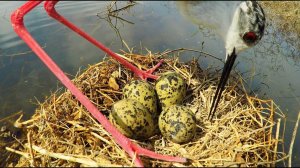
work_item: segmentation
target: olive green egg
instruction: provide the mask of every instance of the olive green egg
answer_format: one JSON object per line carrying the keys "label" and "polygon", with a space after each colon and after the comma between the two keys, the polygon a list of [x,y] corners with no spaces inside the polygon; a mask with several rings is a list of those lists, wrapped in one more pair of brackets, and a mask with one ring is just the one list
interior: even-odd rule
{"label": "olive green egg", "polygon": [[192,111],[188,108],[184,106],[178,105],[172,105],[172,106],[165,108],[165,110],[160,114],[159,119],[159,128],[163,136],[169,140],[176,143],[184,143],[189,141],[194,137],[196,130],[196,119]]}
{"label": "olive green egg", "polygon": [[121,132],[126,136],[133,139],[145,139],[150,137],[154,135],[155,131],[155,127],[153,125],[156,123],[153,118],[151,114],[147,109],[147,108],[137,101],[136,100],[128,99],[123,99],[113,104],[109,118],[110,122]]}
{"label": "olive green egg", "polygon": [[168,72],[163,74],[162,74],[160,78],[157,81],[155,85],[155,87],[159,101],[161,108],[162,106],[162,111],[165,108],[175,104],[181,104],[186,94],[187,88],[186,89],[187,86],[185,81],[183,77],[179,74],[175,72]]}
{"label": "olive green egg", "polygon": [[156,119],[158,117],[157,110],[157,96],[154,87],[145,81],[139,80],[135,80],[133,81],[132,81],[123,88],[123,92],[124,98],[126,98],[136,100],[146,107],[152,114]]}

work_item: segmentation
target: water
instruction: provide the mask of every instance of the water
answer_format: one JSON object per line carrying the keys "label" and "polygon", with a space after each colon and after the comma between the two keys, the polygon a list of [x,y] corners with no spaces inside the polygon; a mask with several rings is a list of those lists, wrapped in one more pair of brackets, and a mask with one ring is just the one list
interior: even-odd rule
{"label": "water", "polygon": [[[258,46],[241,53],[237,59],[236,70],[248,77],[247,89],[258,90],[257,95],[272,98],[287,115],[287,127],[285,140],[287,148],[289,146],[290,138],[300,106],[300,99],[299,56],[300,47],[287,41],[273,25],[267,27],[267,32]],[[33,114],[37,100],[41,102],[61,85],[42,63],[19,38],[12,29],[10,23],[10,13],[25,2],[3,2],[0,7],[0,108],[0,118],[6,117],[18,111],[22,110],[27,118]],[[154,52],[161,52],[167,49],[186,48],[191,48],[199,50],[203,47],[204,51],[224,59],[224,45],[220,37],[212,35],[205,30],[199,31],[198,27],[182,17],[172,2],[140,2],[128,12],[121,12],[120,16],[134,23],[134,24],[118,21],[117,26],[121,36],[129,46],[135,47],[135,51],[139,51],[141,44]],[[59,23],[48,17],[41,4],[25,17],[25,23],[31,34],[61,68],[72,77],[78,70],[102,60],[104,53]],[[122,45],[120,38],[106,21],[95,16],[106,8],[107,2],[85,2],[60,2],[57,6],[57,10],[64,16],[117,53],[121,49],[127,50]],[[293,166],[300,166],[300,148],[299,144],[300,132],[298,131],[293,154]],[[202,67],[215,66],[223,65],[214,59],[200,57]],[[181,58],[186,61],[192,58],[187,55],[197,56],[193,53],[187,53],[185,57]],[[118,5],[123,5],[127,2],[123,2]]]}

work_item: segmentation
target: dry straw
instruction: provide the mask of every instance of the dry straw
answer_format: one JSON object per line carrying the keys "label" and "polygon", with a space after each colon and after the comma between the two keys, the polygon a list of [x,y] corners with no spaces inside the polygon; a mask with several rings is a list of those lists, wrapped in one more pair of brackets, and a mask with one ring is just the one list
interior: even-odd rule
{"label": "dry straw", "polygon": [[[170,70],[180,73],[188,83],[188,95],[183,103],[192,109],[196,116],[198,129],[194,138],[191,142],[180,145],[169,141],[160,135],[156,135],[144,142],[133,140],[142,146],[162,154],[181,156],[191,159],[191,162],[183,164],[167,162],[145,157],[141,158],[146,166],[251,166],[272,166],[276,163],[284,160],[288,157],[284,152],[280,152],[278,146],[283,143],[280,121],[285,117],[272,100],[264,100],[248,95],[243,86],[241,77],[236,74],[232,75],[220,101],[217,112],[217,119],[211,123],[207,119],[209,110],[216,88],[220,74],[209,69],[205,70],[200,68],[197,59],[183,64],[178,57],[166,57],[174,52],[168,51],[162,54],[153,54],[149,51],[147,55],[142,55],[122,52],[121,56],[142,69],[152,68],[163,56],[165,62],[154,74],[159,74]],[[110,135],[71,94],[68,90],[61,94],[54,93],[36,109],[35,113],[30,120],[23,122],[17,121],[16,126],[25,128],[27,136],[19,141],[22,145],[17,148],[5,148],[21,156],[15,166],[133,166],[133,160],[115,142]],[[89,98],[105,115],[109,114],[112,104],[122,98],[122,88],[129,81],[135,79],[134,74],[112,59],[107,60],[91,66],[73,80],[77,87],[85,93]],[[173,53],[185,50],[179,49]]]}

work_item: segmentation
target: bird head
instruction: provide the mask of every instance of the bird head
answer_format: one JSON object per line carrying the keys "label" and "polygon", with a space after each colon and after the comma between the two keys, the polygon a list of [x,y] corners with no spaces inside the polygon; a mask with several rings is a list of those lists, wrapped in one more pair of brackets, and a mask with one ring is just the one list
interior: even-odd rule
{"label": "bird head", "polygon": [[232,20],[231,25],[230,25],[226,35],[225,42],[226,56],[230,55],[235,47],[236,54],[237,54],[244,50],[253,46],[257,44],[261,39],[263,35],[265,26],[265,17],[263,9],[260,6],[257,2],[253,1],[244,1],[246,2],[241,2],[234,12]]}
{"label": "bird head", "polygon": [[217,107],[221,96],[238,53],[257,44],[261,39],[263,35],[265,27],[265,17],[264,12],[260,5],[255,1],[213,1],[215,2],[207,1],[178,1],[177,5],[182,14],[188,18],[193,22],[199,25],[205,26],[213,30],[223,38],[225,44],[226,54],[226,59],[222,74],[215,94],[213,100],[209,114],[209,118],[212,119]]}
{"label": "bird head", "polygon": [[213,101],[210,111],[209,116],[210,120],[213,118],[223,91],[227,81],[229,77],[230,72],[233,66],[238,53],[257,44],[263,36],[265,25],[265,16],[263,10],[256,1],[248,1],[246,2],[241,2],[235,11],[232,20],[231,24],[227,32],[225,40],[226,56],[226,61],[223,70]]}

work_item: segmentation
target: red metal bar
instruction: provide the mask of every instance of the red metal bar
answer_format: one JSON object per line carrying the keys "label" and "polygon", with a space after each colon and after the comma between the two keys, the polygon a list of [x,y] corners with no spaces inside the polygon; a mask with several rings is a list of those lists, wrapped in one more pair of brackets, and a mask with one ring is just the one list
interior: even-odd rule
{"label": "red metal bar", "polygon": [[[71,81],[55,63],[39,45],[30,35],[26,29],[23,22],[23,18],[25,14],[26,14],[35,7],[43,1],[30,1],[26,3],[12,14],[11,19],[12,24],[15,31],[24,41],[38,56],[42,61],[59,80],[66,86],[77,99],[80,103],[84,105],[87,109],[102,125],[108,132],[110,132],[118,144],[123,147],[126,152],[132,157],[134,157],[136,153],[132,150],[131,146],[131,141],[123,135],[114,127],[111,124],[106,118],[90,101]],[[135,161],[136,165],[142,167],[143,165],[139,158],[137,156]]]}
{"label": "red metal bar", "polygon": [[[50,16],[66,26],[87,40],[99,48],[118,61],[126,67],[132,71],[138,76],[142,79],[153,78],[151,79],[156,79],[159,77],[155,75],[150,74],[155,70],[155,69],[152,71],[144,71],[139,69],[135,66],[130,63],[126,60],[121,57],[111,50],[95,39],[83,31],[72,23],[62,16],[56,11],[55,6],[58,1],[46,1],[44,5],[44,7],[48,14]],[[157,67],[162,63],[160,62],[158,66],[154,66]]]}
{"label": "red metal bar", "polygon": [[[131,156],[129,157],[135,158],[135,166],[142,167],[143,165],[138,155],[146,155],[150,157],[169,161],[186,162],[185,158],[176,157],[161,155],[149,150],[142,148],[136,144],[134,144],[126,137],[117,130],[106,118],[91,102],[72,82],[55,63],[40,46],[31,36],[26,29],[23,22],[23,17],[30,11],[43,1],[29,1],[12,13],[11,18],[12,25],[14,30],[20,37],[33,51],[59,80],[64,84],[82,105],[84,105],[87,109],[102,125],[112,136],[117,143]],[[134,154],[137,153],[137,156]]]}

